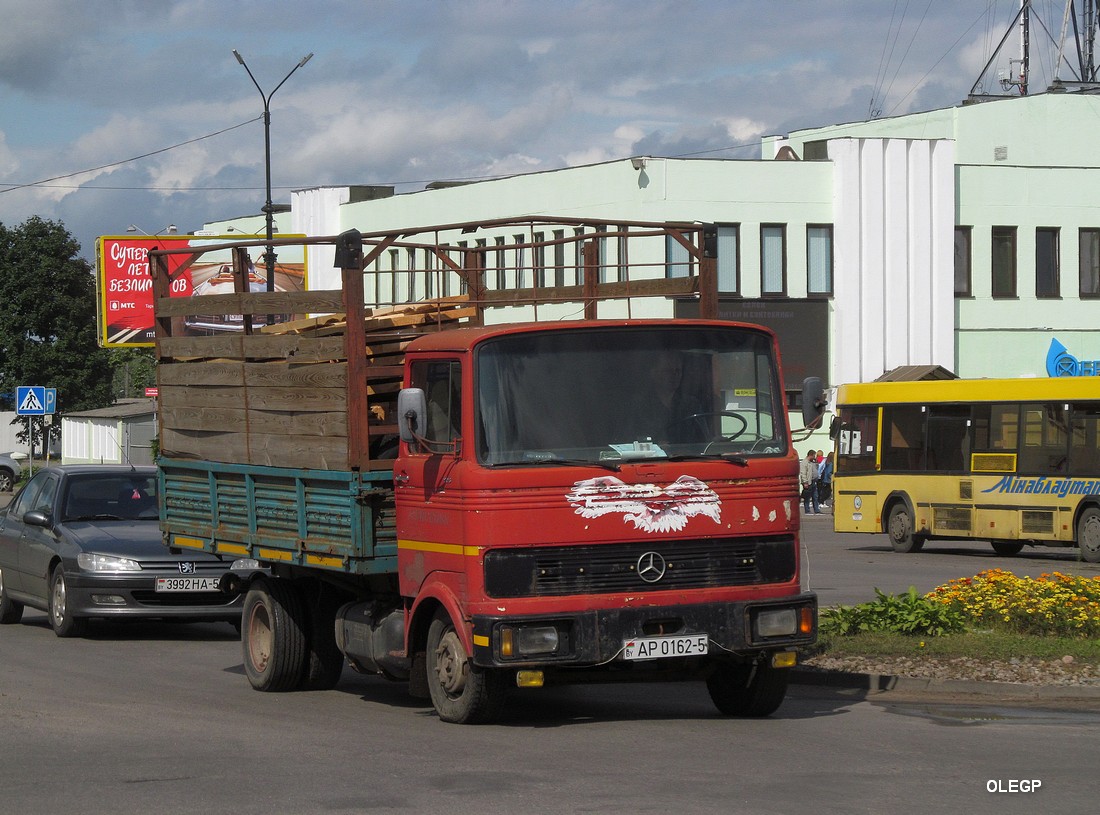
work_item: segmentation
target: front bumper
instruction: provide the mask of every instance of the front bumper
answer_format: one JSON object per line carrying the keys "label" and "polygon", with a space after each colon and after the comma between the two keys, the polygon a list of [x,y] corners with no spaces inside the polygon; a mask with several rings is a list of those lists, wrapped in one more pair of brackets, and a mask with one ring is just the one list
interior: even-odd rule
{"label": "front bumper", "polygon": [[68,614],[79,617],[144,618],[184,618],[190,620],[235,621],[241,618],[244,597],[217,592],[201,592],[159,593],[155,591],[156,578],[167,576],[146,573],[135,575],[76,572],[66,574],[66,603]]}
{"label": "front bumper", "polygon": [[[709,655],[750,661],[764,653],[806,646],[817,640],[817,597],[813,592],[775,600],[717,603],[692,605],[632,607],[532,616],[473,615],[474,664],[485,667],[508,668],[564,666],[586,667],[624,663],[622,656],[625,641],[640,637],[698,634],[706,634],[710,642]],[[551,626],[559,630],[559,647],[552,653],[507,656],[502,654],[501,633],[504,628]],[[798,619],[806,609],[812,617],[811,631],[795,631],[792,635],[762,636],[757,630],[756,622],[760,613],[792,609]]]}

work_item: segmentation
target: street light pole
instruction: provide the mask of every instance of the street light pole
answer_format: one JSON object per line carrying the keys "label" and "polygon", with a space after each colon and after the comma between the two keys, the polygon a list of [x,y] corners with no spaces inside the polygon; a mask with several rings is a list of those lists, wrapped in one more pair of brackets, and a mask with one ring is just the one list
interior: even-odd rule
{"label": "street light pole", "polygon": [[266,218],[266,238],[269,242],[266,247],[265,262],[267,273],[266,287],[269,292],[274,291],[275,262],[276,256],[272,244],[274,228],[271,175],[270,118],[270,100],[278,90],[290,77],[294,72],[305,65],[313,56],[312,52],[303,57],[271,92],[265,95],[241,54],[234,48],[232,52],[239,63],[243,66],[259,92],[263,101],[264,109],[263,117],[265,137],[266,204],[263,208]]}

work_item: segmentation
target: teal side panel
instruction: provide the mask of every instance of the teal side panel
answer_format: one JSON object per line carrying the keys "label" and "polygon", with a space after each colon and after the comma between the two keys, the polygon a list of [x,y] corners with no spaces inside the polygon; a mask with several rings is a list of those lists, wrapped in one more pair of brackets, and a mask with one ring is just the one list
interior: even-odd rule
{"label": "teal side panel", "polygon": [[189,546],[216,553],[326,569],[353,574],[379,574],[396,572],[396,552],[391,471],[360,472],[292,469],[161,458],[159,464],[162,530],[168,545]]}

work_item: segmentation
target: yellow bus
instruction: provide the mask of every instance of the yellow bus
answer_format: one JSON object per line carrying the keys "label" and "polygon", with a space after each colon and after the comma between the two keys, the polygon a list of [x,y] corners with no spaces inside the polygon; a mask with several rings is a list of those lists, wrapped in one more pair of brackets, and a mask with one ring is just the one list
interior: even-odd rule
{"label": "yellow bus", "polygon": [[886,533],[895,552],[918,552],[927,540],[988,540],[999,555],[1016,555],[1025,545],[1079,547],[1083,560],[1100,563],[1100,377],[1066,377],[1062,378],[900,381],[844,385],[837,389],[836,416],[829,431],[835,442],[834,527],[837,532]]}

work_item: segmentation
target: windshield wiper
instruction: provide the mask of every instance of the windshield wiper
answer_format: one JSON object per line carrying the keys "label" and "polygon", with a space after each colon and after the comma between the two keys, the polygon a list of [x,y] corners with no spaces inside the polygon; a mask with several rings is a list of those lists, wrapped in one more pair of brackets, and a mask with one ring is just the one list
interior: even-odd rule
{"label": "windshield wiper", "polygon": [[83,515],[66,519],[72,521],[112,520],[124,520],[119,516],[114,514],[104,513],[97,514]]}
{"label": "windshield wiper", "polygon": [[519,466],[541,466],[554,465],[573,466],[596,467],[606,469],[618,473],[622,468],[617,464],[604,461],[596,461],[581,459],[570,459],[547,455],[536,458],[528,458],[517,460],[491,463],[490,467]]}
{"label": "windshield wiper", "polygon": [[716,460],[723,460],[739,466],[746,467],[749,465],[749,460],[741,455],[733,453],[700,453],[696,454],[679,454],[666,457],[668,461]]}

